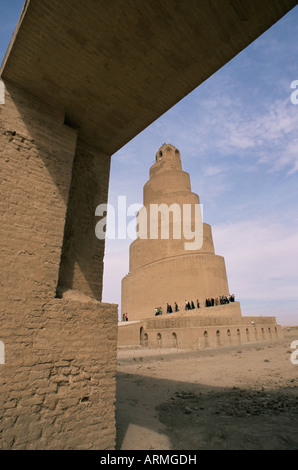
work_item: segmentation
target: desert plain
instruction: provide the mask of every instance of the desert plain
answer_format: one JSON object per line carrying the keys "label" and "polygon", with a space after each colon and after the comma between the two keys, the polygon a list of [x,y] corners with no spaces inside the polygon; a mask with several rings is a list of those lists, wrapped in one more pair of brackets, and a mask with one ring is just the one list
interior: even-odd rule
{"label": "desert plain", "polygon": [[117,390],[116,411],[117,435],[116,450],[298,450],[298,364],[295,364],[292,343],[298,339],[298,327],[283,327],[283,338],[272,342],[254,343],[223,348],[192,351],[174,349],[118,348]]}

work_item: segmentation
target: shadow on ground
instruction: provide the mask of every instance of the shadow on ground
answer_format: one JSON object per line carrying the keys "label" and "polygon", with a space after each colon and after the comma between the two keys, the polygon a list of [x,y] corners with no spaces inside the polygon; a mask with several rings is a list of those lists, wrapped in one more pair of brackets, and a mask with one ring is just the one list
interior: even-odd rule
{"label": "shadow on ground", "polygon": [[[231,388],[225,388],[209,387],[205,385],[179,382],[138,375],[127,374],[119,372],[117,379],[117,402],[116,411],[117,433],[117,444],[116,449],[120,449],[125,438],[128,428],[133,425],[137,429],[148,429],[156,435],[161,437],[166,435],[170,444],[165,450],[279,450],[298,450],[298,379],[292,387],[269,391],[265,390],[246,390],[235,387]],[[133,441],[129,450],[144,449],[155,449],[154,443],[144,441],[135,448]]]}

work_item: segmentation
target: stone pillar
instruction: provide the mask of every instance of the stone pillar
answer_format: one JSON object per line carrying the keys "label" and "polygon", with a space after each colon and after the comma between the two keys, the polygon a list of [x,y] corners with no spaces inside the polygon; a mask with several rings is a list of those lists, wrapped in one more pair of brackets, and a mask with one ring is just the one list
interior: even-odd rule
{"label": "stone pillar", "polygon": [[[99,247],[95,255],[99,269],[99,281],[95,289],[95,266],[91,267],[92,275],[87,271],[81,255],[90,257],[95,241],[89,252],[84,245],[90,236],[91,219],[88,219],[87,235],[82,237],[83,251],[74,260],[74,274],[66,288],[82,289],[83,294],[69,290],[66,297],[56,298],[64,234],[68,234],[65,224],[69,195],[71,201],[76,188],[70,189],[72,183],[79,184],[72,176],[74,155],[81,155],[82,144],[77,142],[77,132],[64,124],[64,113],[50,107],[6,82],[5,91],[5,103],[0,105],[1,222],[0,339],[5,345],[5,364],[0,366],[0,391],[1,397],[0,428],[2,449],[112,449],[115,445],[115,418],[114,414],[117,328],[117,306],[100,303],[103,247]],[[92,203],[98,204],[95,194],[107,199],[107,181],[97,181],[98,172],[90,181],[90,214]],[[108,180],[109,158],[95,161],[86,159],[86,166],[101,167]],[[71,244],[77,254],[78,231],[72,231]],[[69,225],[76,219],[76,212],[69,206]],[[88,199],[87,186],[83,185],[83,201]],[[79,218],[83,214],[78,207]],[[84,227],[81,219],[80,230]]]}
{"label": "stone pillar", "polygon": [[87,145],[83,142],[78,142],[73,166],[72,177],[66,221],[57,295],[60,296],[67,289],[76,290],[100,301],[102,297],[103,267],[105,241],[97,239],[95,235],[95,227],[96,223],[95,214],[96,207],[107,202],[110,165],[110,159],[99,150]]}

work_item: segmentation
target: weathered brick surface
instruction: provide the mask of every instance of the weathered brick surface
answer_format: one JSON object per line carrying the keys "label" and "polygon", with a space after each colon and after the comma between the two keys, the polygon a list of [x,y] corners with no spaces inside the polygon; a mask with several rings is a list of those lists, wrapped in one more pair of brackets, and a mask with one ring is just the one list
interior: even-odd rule
{"label": "weathered brick surface", "polygon": [[48,303],[43,314],[35,317],[28,312],[24,312],[23,329],[24,335],[20,336],[18,327],[12,315],[1,327],[1,335],[6,347],[6,363],[1,368],[0,448],[5,449],[113,449],[115,444],[115,375],[116,365],[117,307],[93,301],[85,302],[55,299]]}
{"label": "weathered brick surface", "polygon": [[192,349],[196,350],[210,348],[226,347],[226,346],[279,340],[284,336],[281,326],[277,325],[275,317],[254,317],[237,315],[237,302],[234,303],[210,308],[204,308],[151,318],[138,322],[120,322],[118,332],[118,347],[126,346],[135,347],[141,345],[152,348],[169,348]]}
{"label": "weathered brick surface", "polygon": [[[11,85],[6,84],[5,104],[0,106],[0,157],[1,173],[0,206],[1,221],[0,228],[1,251],[0,264],[0,339],[5,345],[5,365],[0,365],[0,449],[112,449],[115,441],[114,409],[116,358],[117,307],[103,304],[75,293],[73,299],[56,299],[56,295],[68,199],[77,138],[77,132],[64,125],[64,114],[47,106]],[[107,184],[105,180],[103,194],[107,192]],[[101,178],[108,178],[106,170]],[[85,185],[81,191],[89,190]]]}
{"label": "weathered brick surface", "polygon": [[39,307],[41,297],[44,301],[54,298],[57,286],[66,211],[72,168],[77,136],[75,131],[63,125],[63,115],[56,113],[51,108],[43,106],[36,100],[29,98],[23,93],[7,84],[5,104],[0,106],[0,154],[1,174],[0,197],[1,223],[0,227],[1,247],[1,292],[13,312],[17,303],[23,304],[29,302],[31,306],[33,301]]}
{"label": "weathered brick surface", "polygon": [[66,221],[59,281],[59,289],[75,289],[100,301],[102,297],[104,243],[95,237],[95,208],[100,204],[105,204],[107,199],[110,164],[110,157],[103,155],[101,151],[83,142],[78,142],[76,149],[72,174],[72,179]]}

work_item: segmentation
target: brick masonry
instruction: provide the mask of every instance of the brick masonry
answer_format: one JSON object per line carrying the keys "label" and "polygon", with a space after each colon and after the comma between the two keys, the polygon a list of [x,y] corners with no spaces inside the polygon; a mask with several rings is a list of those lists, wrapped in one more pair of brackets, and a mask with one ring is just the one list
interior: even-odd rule
{"label": "brick masonry", "polygon": [[100,151],[83,142],[78,142],[74,161],[65,229],[59,280],[59,290],[74,289],[101,301],[102,297],[104,242],[95,237],[95,208],[100,204],[105,204],[107,199],[110,165],[110,159]]}
{"label": "brick masonry", "polygon": [[[70,188],[72,183],[72,169],[76,148],[82,149],[82,142],[77,147],[77,132],[64,124],[64,113],[45,105],[41,102],[10,84],[6,83],[5,104],[0,106],[0,144],[1,186],[0,207],[1,267],[0,340],[5,344],[5,364],[0,366],[0,393],[2,406],[0,412],[0,448],[5,449],[113,449],[115,444],[115,420],[114,416],[117,326],[117,305],[100,304],[90,290],[86,289],[88,279],[83,282],[76,280],[75,287],[90,297],[71,291],[59,300],[56,295]],[[100,196],[99,204],[107,194],[109,157],[97,164],[102,170],[102,174],[96,173],[95,178],[102,178],[96,186]],[[102,268],[103,245],[98,249]],[[80,186],[81,193],[86,197],[87,186]],[[101,288],[102,271],[98,276],[99,292]],[[95,204],[96,196],[93,192],[90,205]],[[94,216],[93,234],[96,221]]]}
{"label": "brick masonry", "polygon": [[[82,410],[75,402],[80,398],[85,405],[93,407],[98,425],[92,424],[85,413],[76,432],[70,429],[71,417],[65,409],[59,414],[56,409],[48,410],[45,396],[34,391],[47,389],[47,397],[54,400],[65,379],[59,386],[52,379],[52,368],[65,367],[65,377],[73,377],[75,368],[90,371],[90,355],[103,367],[94,379],[105,392],[110,405],[113,401],[114,357],[116,322],[116,306],[95,305],[89,298],[82,306],[75,293],[68,305],[65,297],[56,300],[58,277],[60,298],[65,289],[77,289],[93,299],[101,300],[103,244],[97,245],[93,256],[85,243],[91,236],[90,209],[102,189],[97,206],[106,198],[109,159],[91,147],[96,142],[106,155],[111,155],[246,47],[296,4],[296,0],[265,0],[257,5],[249,1],[244,10],[233,2],[219,1],[220,20],[211,3],[192,1],[191,6],[168,2],[166,9],[156,9],[152,2],[143,9],[137,8],[138,1],[133,1],[121,9],[117,2],[94,2],[88,7],[82,2],[73,2],[70,16],[68,0],[46,0],[40,2],[28,0],[0,71],[1,77],[6,80],[5,105],[0,104],[0,163],[1,167],[0,226],[1,251],[0,264],[0,340],[5,339],[6,364],[0,369],[3,399],[1,430],[1,444],[6,448],[75,447],[104,448],[113,447],[112,429],[114,425],[113,408],[104,401],[96,408],[91,394],[83,397],[79,393],[74,397],[73,410]],[[91,200],[86,200],[90,173],[76,171],[83,163],[84,154],[99,182],[90,194]],[[86,208],[89,215],[85,235],[80,237],[81,227],[74,225],[75,215],[84,216]],[[64,124],[64,109],[80,129],[79,133]],[[42,338],[50,356],[45,364],[38,338]],[[78,315],[83,315],[93,326],[84,330]],[[82,184],[83,197],[78,207],[78,184]],[[88,338],[89,344],[88,357],[82,353]],[[110,342],[106,343],[101,335],[102,328]],[[82,329],[80,339],[75,324]],[[47,107],[32,95],[48,103]],[[85,378],[85,385],[90,387],[90,380]],[[105,353],[106,363],[102,364],[101,359]],[[59,351],[58,356],[52,355],[52,351]],[[69,387],[62,391],[68,396]],[[95,274],[98,268],[98,284]],[[92,435],[93,426],[97,437]],[[40,425],[36,427],[35,416]]]}
{"label": "brick masonry", "polygon": [[114,417],[115,399],[115,382],[117,330],[114,325],[116,316],[115,307],[90,301],[85,303],[76,301],[55,299],[47,304],[43,311],[39,313],[23,312],[24,319],[21,328],[12,314],[1,326],[1,337],[6,347],[5,365],[1,365],[1,407],[0,416],[1,438],[0,443],[1,449],[28,450],[113,449],[115,444],[115,421]]}
{"label": "brick masonry", "polygon": [[276,317],[251,317],[238,315],[237,302],[235,304],[223,305],[219,307],[207,308],[201,308],[192,312],[184,312],[150,318],[142,321],[128,322],[120,322],[118,330],[118,347],[131,347],[170,348],[196,350],[210,348],[217,348],[240,344],[244,344],[278,340],[282,338],[283,334],[281,326],[276,324]]}

